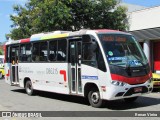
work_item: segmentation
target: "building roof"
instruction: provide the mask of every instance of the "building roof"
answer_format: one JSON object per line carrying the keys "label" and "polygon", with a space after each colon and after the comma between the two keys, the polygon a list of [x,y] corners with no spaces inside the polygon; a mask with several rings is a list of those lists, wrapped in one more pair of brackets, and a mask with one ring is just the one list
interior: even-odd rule
{"label": "building roof", "polygon": [[155,28],[144,29],[140,30],[130,31],[130,33],[136,37],[138,41],[151,40],[155,40],[160,39],[160,27],[157,27]]}

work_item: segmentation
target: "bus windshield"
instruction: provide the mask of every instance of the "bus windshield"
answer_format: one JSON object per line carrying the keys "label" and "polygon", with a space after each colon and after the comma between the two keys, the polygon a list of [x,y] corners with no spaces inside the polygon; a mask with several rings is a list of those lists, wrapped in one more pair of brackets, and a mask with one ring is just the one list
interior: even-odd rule
{"label": "bus windshield", "polygon": [[147,64],[148,62],[139,43],[137,41],[132,35],[122,34],[98,34],[100,40],[101,40],[103,48],[104,48],[105,54],[108,61],[109,65],[114,65],[124,67],[137,67],[142,66]]}

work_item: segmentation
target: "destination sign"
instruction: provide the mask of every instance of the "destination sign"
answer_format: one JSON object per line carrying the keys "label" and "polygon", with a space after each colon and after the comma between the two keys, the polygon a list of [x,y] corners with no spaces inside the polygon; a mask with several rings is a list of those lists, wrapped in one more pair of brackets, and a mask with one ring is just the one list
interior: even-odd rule
{"label": "destination sign", "polygon": [[124,36],[116,36],[110,35],[112,36],[106,35],[108,36],[104,35],[102,37],[103,42],[104,41],[109,41],[107,42],[113,41],[122,42],[126,42],[127,38]]}

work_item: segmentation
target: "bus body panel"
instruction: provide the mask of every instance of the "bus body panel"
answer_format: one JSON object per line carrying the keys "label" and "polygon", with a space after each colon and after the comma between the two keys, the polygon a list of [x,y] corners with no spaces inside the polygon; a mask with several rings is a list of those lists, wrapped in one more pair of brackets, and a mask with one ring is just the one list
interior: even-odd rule
{"label": "bus body panel", "polygon": [[5,63],[5,82],[10,85],[11,85],[11,63]]}
{"label": "bus body panel", "polygon": [[[32,82],[33,86],[34,89],[39,90],[54,92],[62,93],[67,94],[69,93],[68,80],[68,63],[34,63],[19,63],[19,71],[20,87],[24,87],[24,82],[25,78],[29,78]],[[61,73],[61,71],[64,71],[64,74]]]}

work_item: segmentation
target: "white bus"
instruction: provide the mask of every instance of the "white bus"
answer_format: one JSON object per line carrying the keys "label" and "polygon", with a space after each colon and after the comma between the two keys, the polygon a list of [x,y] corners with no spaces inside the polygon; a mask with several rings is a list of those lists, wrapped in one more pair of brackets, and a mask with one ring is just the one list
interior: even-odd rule
{"label": "white bus", "polygon": [[75,95],[82,96],[88,99],[91,106],[96,107],[101,107],[106,100],[124,99],[124,101],[131,102],[135,101],[137,97],[143,94],[152,92],[153,85],[151,81],[152,76],[148,61],[145,56],[139,44],[136,40],[131,34],[119,31],[103,29],[104,30],[82,30],[74,32],[62,31],[57,31],[50,33],[44,33],[33,35],[30,38],[13,41],[6,43],[5,48],[5,80],[8,84],[17,86],[21,87],[25,89],[28,95],[34,95],[35,90],[39,90],[52,92],[71,95]]}

